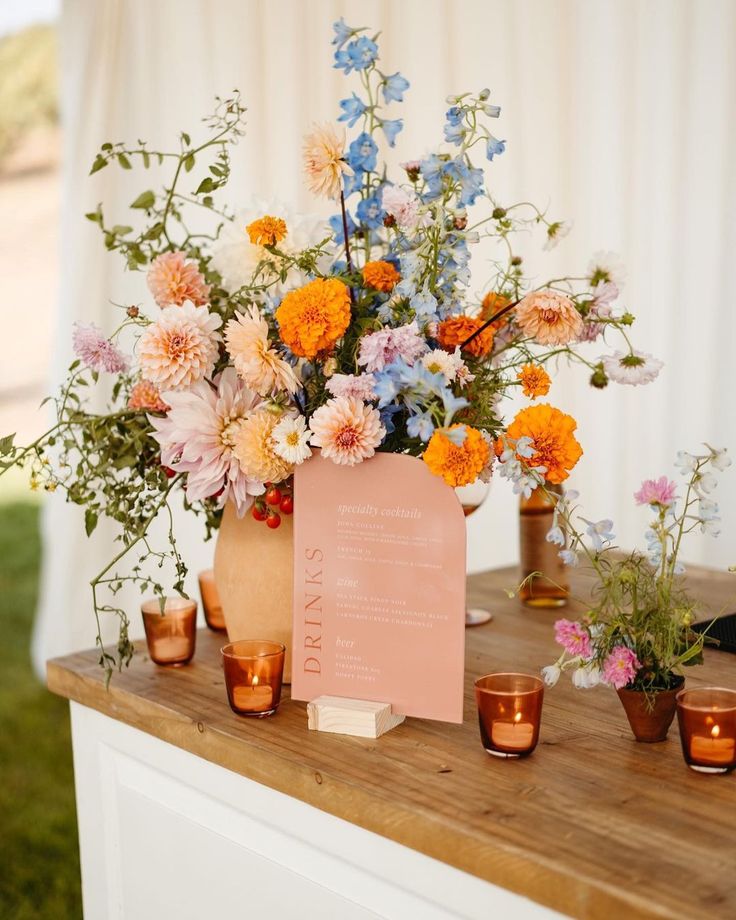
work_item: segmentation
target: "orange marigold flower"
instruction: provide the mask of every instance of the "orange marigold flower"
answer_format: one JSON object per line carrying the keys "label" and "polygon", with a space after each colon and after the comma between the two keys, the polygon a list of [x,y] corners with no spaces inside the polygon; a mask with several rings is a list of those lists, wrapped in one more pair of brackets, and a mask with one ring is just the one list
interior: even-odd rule
{"label": "orange marigold flower", "polygon": [[330,350],[346,331],[350,322],[350,296],[348,287],[338,279],[315,279],[302,287],[287,293],[275,314],[279,327],[281,339],[296,356],[312,358],[320,352]]}
{"label": "orange marigold flower", "polygon": [[283,219],[269,215],[265,215],[249,224],[246,228],[250,241],[253,245],[270,246],[274,246],[285,238],[287,234],[287,225]]}
{"label": "orange marigold flower", "polygon": [[521,410],[507,429],[507,438],[514,440],[527,436],[531,438],[535,452],[534,456],[526,461],[530,466],[544,466],[547,470],[545,477],[548,482],[558,484],[564,481],[583,453],[581,446],[573,434],[577,426],[575,419],[548,404],[538,404]]}
{"label": "orange marigold flower", "polygon": [[[444,320],[439,324],[437,336],[439,343],[445,350],[453,351],[481,327],[483,323],[481,319],[464,316],[455,316]],[[489,326],[472,340],[463,350],[476,357],[483,357],[489,354],[493,346],[494,330]]]}
{"label": "orange marigold flower", "polygon": [[434,474],[442,477],[449,486],[456,487],[467,485],[475,481],[488,464],[490,457],[490,446],[479,430],[466,425],[453,424],[449,430],[465,428],[465,438],[463,444],[458,447],[440,428],[434,432],[423,455],[423,460]]}
{"label": "orange marigold flower", "polygon": [[[483,321],[487,321],[493,316],[509,305],[510,299],[505,295],[491,291],[486,294],[483,299],[480,317]],[[499,329],[509,321],[512,310],[508,313],[498,319],[492,324],[492,328]]]}
{"label": "orange marigold flower", "polygon": [[364,280],[367,285],[379,291],[389,294],[400,280],[401,276],[391,263],[384,261],[372,261],[366,263],[362,270],[362,275]]}
{"label": "orange marigold flower", "polygon": [[525,396],[533,399],[537,397],[546,395],[549,391],[551,383],[551,379],[549,375],[542,366],[531,364],[527,364],[522,367],[517,376],[522,385],[522,391]]}

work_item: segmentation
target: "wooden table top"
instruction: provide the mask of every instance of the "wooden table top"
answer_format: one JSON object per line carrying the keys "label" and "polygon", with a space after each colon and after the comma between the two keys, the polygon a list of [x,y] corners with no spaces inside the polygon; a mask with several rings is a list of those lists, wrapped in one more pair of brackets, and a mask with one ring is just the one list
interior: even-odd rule
{"label": "wooden table top", "polygon": [[[467,630],[465,720],[462,726],[411,719],[377,740],[309,732],[304,704],[285,698],[275,718],[256,720],[236,717],[228,708],[219,656],[221,637],[201,629],[195,659],[188,668],[157,668],[141,649],[128,670],[114,676],[108,692],[94,650],[48,662],[49,689],[222,766],[437,859],[572,916],[583,918],[733,918],[736,914],[736,773],[719,777],[694,773],[684,764],[675,723],[666,742],[650,745],[634,742],[616,693],[606,687],[575,691],[566,675],[545,695],[540,744],[531,758],[508,761],[487,756],[480,743],[472,683],[477,676],[502,669],[536,673],[558,655],[551,628],[557,613],[523,608],[503,592],[516,583],[516,571],[509,568],[470,577],[468,602],[494,610],[492,623]],[[736,609],[736,578],[699,569],[690,575],[693,592],[714,608]],[[736,686],[736,656],[708,649],[704,666],[690,670],[688,685]],[[578,592],[584,590],[583,576],[574,573]]]}

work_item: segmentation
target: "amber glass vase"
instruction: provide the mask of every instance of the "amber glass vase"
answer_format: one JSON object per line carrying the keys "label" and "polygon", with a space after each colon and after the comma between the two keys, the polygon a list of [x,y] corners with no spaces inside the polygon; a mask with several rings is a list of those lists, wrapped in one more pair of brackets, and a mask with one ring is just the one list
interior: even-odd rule
{"label": "amber glass vase", "polygon": [[[547,541],[546,537],[553,524],[554,511],[557,497],[563,493],[560,485],[547,484],[546,489],[538,488],[533,491],[529,498],[521,497],[520,506],[520,556],[521,578],[525,580],[520,592],[520,598],[525,605],[533,607],[554,608],[563,606],[567,603],[568,589],[565,567],[559,556],[560,546]],[[539,574],[529,578],[535,572]]]}
{"label": "amber glass vase", "polygon": [[141,609],[150,657],[157,665],[178,667],[187,664],[194,655],[196,640],[196,621],[197,607],[196,602],[180,597],[166,597],[162,613],[161,603],[157,597],[144,602]]}

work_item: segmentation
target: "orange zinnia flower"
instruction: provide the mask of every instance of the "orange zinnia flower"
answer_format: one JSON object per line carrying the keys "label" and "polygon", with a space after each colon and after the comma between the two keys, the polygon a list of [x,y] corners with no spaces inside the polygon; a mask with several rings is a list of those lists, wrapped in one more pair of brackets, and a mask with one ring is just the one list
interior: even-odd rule
{"label": "orange zinnia flower", "polygon": [[266,215],[249,224],[246,228],[250,241],[253,245],[274,246],[285,238],[287,234],[287,225],[283,219],[276,217]]}
{"label": "orange zinnia flower", "polygon": [[581,446],[573,434],[577,426],[575,419],[548,404],[539,404],[521,410],[507,429],[507,437],[513,441],[525,436],[531,437],[535,452],[534,456],[526,461],[530,466],[544,466],[547,470],[545,477],[548,482],[558,484],[564,481],[583,453]]}
{"label": "orange zinnia flower", "polygon": [[434,474],[442,477],[449,486],[456,487],[467,485],[475,481],[488,463],[490,458],[490,447],[479,430],[466,425],[454,424],[449,430],[465,428],[465,438],[463,444],[458,446],[441,430],[435,430],[423,455],[423,460]]}
{"label": "orange zinnia flower", "polygon": [[[456,316],[443,320],[439,325],[437,337],[440,344],[445,350],[452,351],[460,345],[482,326],[483,320],[466,316]],[[471,341],[463,350],[476,357],[483,357],[489,354],[493,346],[494,330],[489,326]]]}
{"label": "orange zinnia flower", "polygon": [[401,277],[392,264],[385,261],[372,261],[366,263],[362,270],[362,275],[364,280],[367,285],[379,291],[386,293],[390,293],[399,281]]}
{"label": "orange zinnia flower", "polygon": [[517,376],[522,385],[522,391],[525,396],[533,399],[537,397],[546,395],[549,391],[551,383],[551,378],[542,366],[531,364],[527,364],[522,367]]}
{"label": "orange zinnia flower", "polygon": [[347,330],[350,320],[350,296],[348,287],[338,279],[315,279],[304,286],[286,294],[275,314],[282,340],[296,356],[313,358],[321,351],[329,351]]}

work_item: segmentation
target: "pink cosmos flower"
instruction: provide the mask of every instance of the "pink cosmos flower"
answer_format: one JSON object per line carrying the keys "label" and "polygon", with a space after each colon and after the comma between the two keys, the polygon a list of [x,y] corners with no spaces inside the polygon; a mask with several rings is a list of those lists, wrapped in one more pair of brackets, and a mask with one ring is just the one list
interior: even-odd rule
{"label": "pink cosmos flower", "polygon": [[377,332],[371,333],[361,338],[358,359],[358,363],[366,368],[367,372],[380,371],[400,357],[404,359],[409,365],[413,365],[416,359],[427,350],[426,340],[420,335],[416,320],[410,323],[396,328],[385,327]]}
{"label": "pink cosmos flower", "polygon": [[102,331],[94,324],[87,324],[75,323],[73,327],[73,348],[74,352],[88,368],[98,371],[102,370],[112,373],[120,373],[128,369],[129,361],[111,341],[103,335]]}
{"label": "pink cosmos flower", "polygon": [[603,664],[603,682],[617,689],[625,687],[635,679],[637,673],[641,666],[634,651],[625,646],[616,646]]}
{"label": "pink cosmos flower", "polygon": [[586,660],[593,655],[589,631],[581,623],[563,618],[554,623],[555,633],[555,641],[562,646],[571,656],[579,656]]}
{"label": "pink cosmos flower", "polygon": [[162,308],[173,304],[179,306],[189,300],[197,306],[208,304],[210,288],[206,283],[196,260],[187,257],[183,251],[165,252],[155,258],[151,265],[147,275],[148,286],[158,306]]}
{"label": "pink cosmos flower", "polygon": [[648,479],[643,481],[640,490],[633,494],[638,505],[659,505],[663,507],[669,507],[674,501],[676,497],[675,492],[677,486],[675,482],[668,480],[666,476],[662,476],[657,480]]}
{"label": "pink cosmos flower", "polygon": [[219,504],[223,505],[229,497],[233,497],[239,517],[243,516],[252,502],[252,496],[263,494],[264,484],[246,476],[233,452],[236,434],[244,421],[258,406],[261,399],[238,378],[235,368],[227,367],[212,385],[201,379],[187,391],[172,391],[160,394],[170,408],[166,417],[148,415],[149,420],[154,429],[153,436],[161,446],[161,463],[175,471],[187,473],[186,492],[188,500],[193,501],[219,495]]}
{"label": "pink cosmos flower", "polygon": [[376,399],[375,387],[375,377],[371,374],[354,375],[350,374],[335,374],[327,381],[326,388],[332,396],[348,398],[352,397],[367,402]]}

